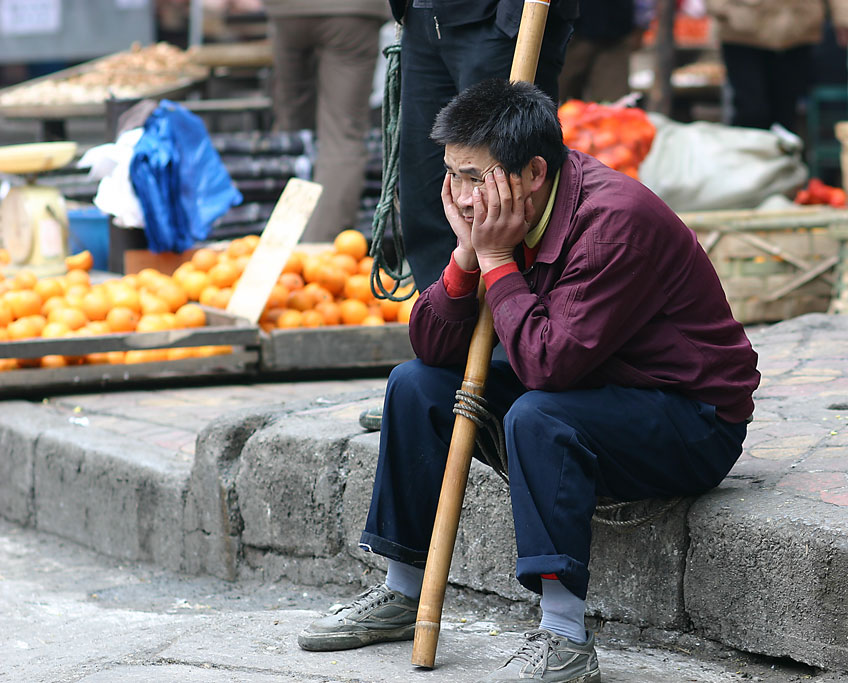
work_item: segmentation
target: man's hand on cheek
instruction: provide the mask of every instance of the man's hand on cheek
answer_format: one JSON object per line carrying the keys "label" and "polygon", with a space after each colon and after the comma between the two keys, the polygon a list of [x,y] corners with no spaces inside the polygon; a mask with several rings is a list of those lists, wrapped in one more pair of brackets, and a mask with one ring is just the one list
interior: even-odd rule
{"label": "man's hand on cheek", "polygon": [[496,267],[514,261],[513,253],[515,248],[525,237],[529,227],[526,218],[530,198],[525,196],[520,176],[513,174],[508,177],[501,167],[496,167],[493,172],[485,175],[485,200],[479,188],[475,188],[473,194],[474,214],[475,218],[471,235],[471,240],[483,274]]}

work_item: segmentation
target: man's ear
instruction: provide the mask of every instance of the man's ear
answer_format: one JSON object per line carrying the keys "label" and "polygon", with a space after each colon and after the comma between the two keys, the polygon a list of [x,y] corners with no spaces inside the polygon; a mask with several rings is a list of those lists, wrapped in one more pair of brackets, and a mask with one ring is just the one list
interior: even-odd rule
{"label": "man's ear", "polygon": [[532,158],[528,164],[527,168],[529,173],[530,191],[535,192],[541,187],[545,180],[547,175],[547,161],[542,157],[537,155]]}

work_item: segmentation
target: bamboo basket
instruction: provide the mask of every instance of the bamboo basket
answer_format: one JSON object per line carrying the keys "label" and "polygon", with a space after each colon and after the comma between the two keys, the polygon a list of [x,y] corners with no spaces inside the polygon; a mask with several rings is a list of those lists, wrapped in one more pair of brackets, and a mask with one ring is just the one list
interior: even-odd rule
{"label": "bamboo basket", "polygon": [[834,297],[840,290],[843,234],[848,226],[848,210],[825,207],[800,207],[777,211],[744,210],[732,211],[715,211],[681,214],[681,219],[694,231],[717,271],[735,318],[745,324],[775,322],[807,313],[828,311]]}

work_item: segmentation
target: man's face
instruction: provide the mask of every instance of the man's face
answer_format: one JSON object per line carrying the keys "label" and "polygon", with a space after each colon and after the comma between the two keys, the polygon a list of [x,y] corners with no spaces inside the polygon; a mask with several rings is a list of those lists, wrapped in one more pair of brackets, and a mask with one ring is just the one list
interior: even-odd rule
{"label": "man's face", "polygon": [[470,225],[473,221],[473,209],[472,192],[475,187],[479,187],[485,206],[487,201],[484,179],[486,175],[494,170],[499,164],[490,154],[486,147],[468,147],[448,144],[445,148],[444,159],[445,168],[450,177],[451,194],[455,204],[464,218]]}

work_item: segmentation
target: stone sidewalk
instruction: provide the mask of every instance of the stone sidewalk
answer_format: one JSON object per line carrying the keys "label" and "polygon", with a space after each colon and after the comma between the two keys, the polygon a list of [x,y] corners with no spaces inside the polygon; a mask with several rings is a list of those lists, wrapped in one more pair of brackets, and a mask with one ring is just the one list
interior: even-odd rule
{"label": "stone sidewalk", "polygon": [[[119,559],[148,561],[182,572],[232,579],[286,580],[315,585],[331,582],[354,589],[372,582],[381,569],[380,559],[355,550],[366,511],[377,448],[377,435],[364,433],[357,424],[358,412],[381,399],[385,380],[356,380],[221,386],[54,397],[41,402],[4,401],[0,422],[0,517],[53,533]],[[597,524],[594,534],[589,616],[608,633],[685,647],[694,638],[706,638],[740,650],[790,659],[832,671],[848,672],[848,622],[844,619],[848,589],[848,378],[848,318],[814,314],[752,332],[763,378],[744,454],[722,487],[698,499],[685,501],[651,523],[627,532]],[[514,549],[508,498],[503,483],[477,462],[472,468],[447,598],[450,604],[492,611],[502,618],[531,619],[537,602],[513,580]],[[626,514],[638,515],[652,508],[648,504]]]}

